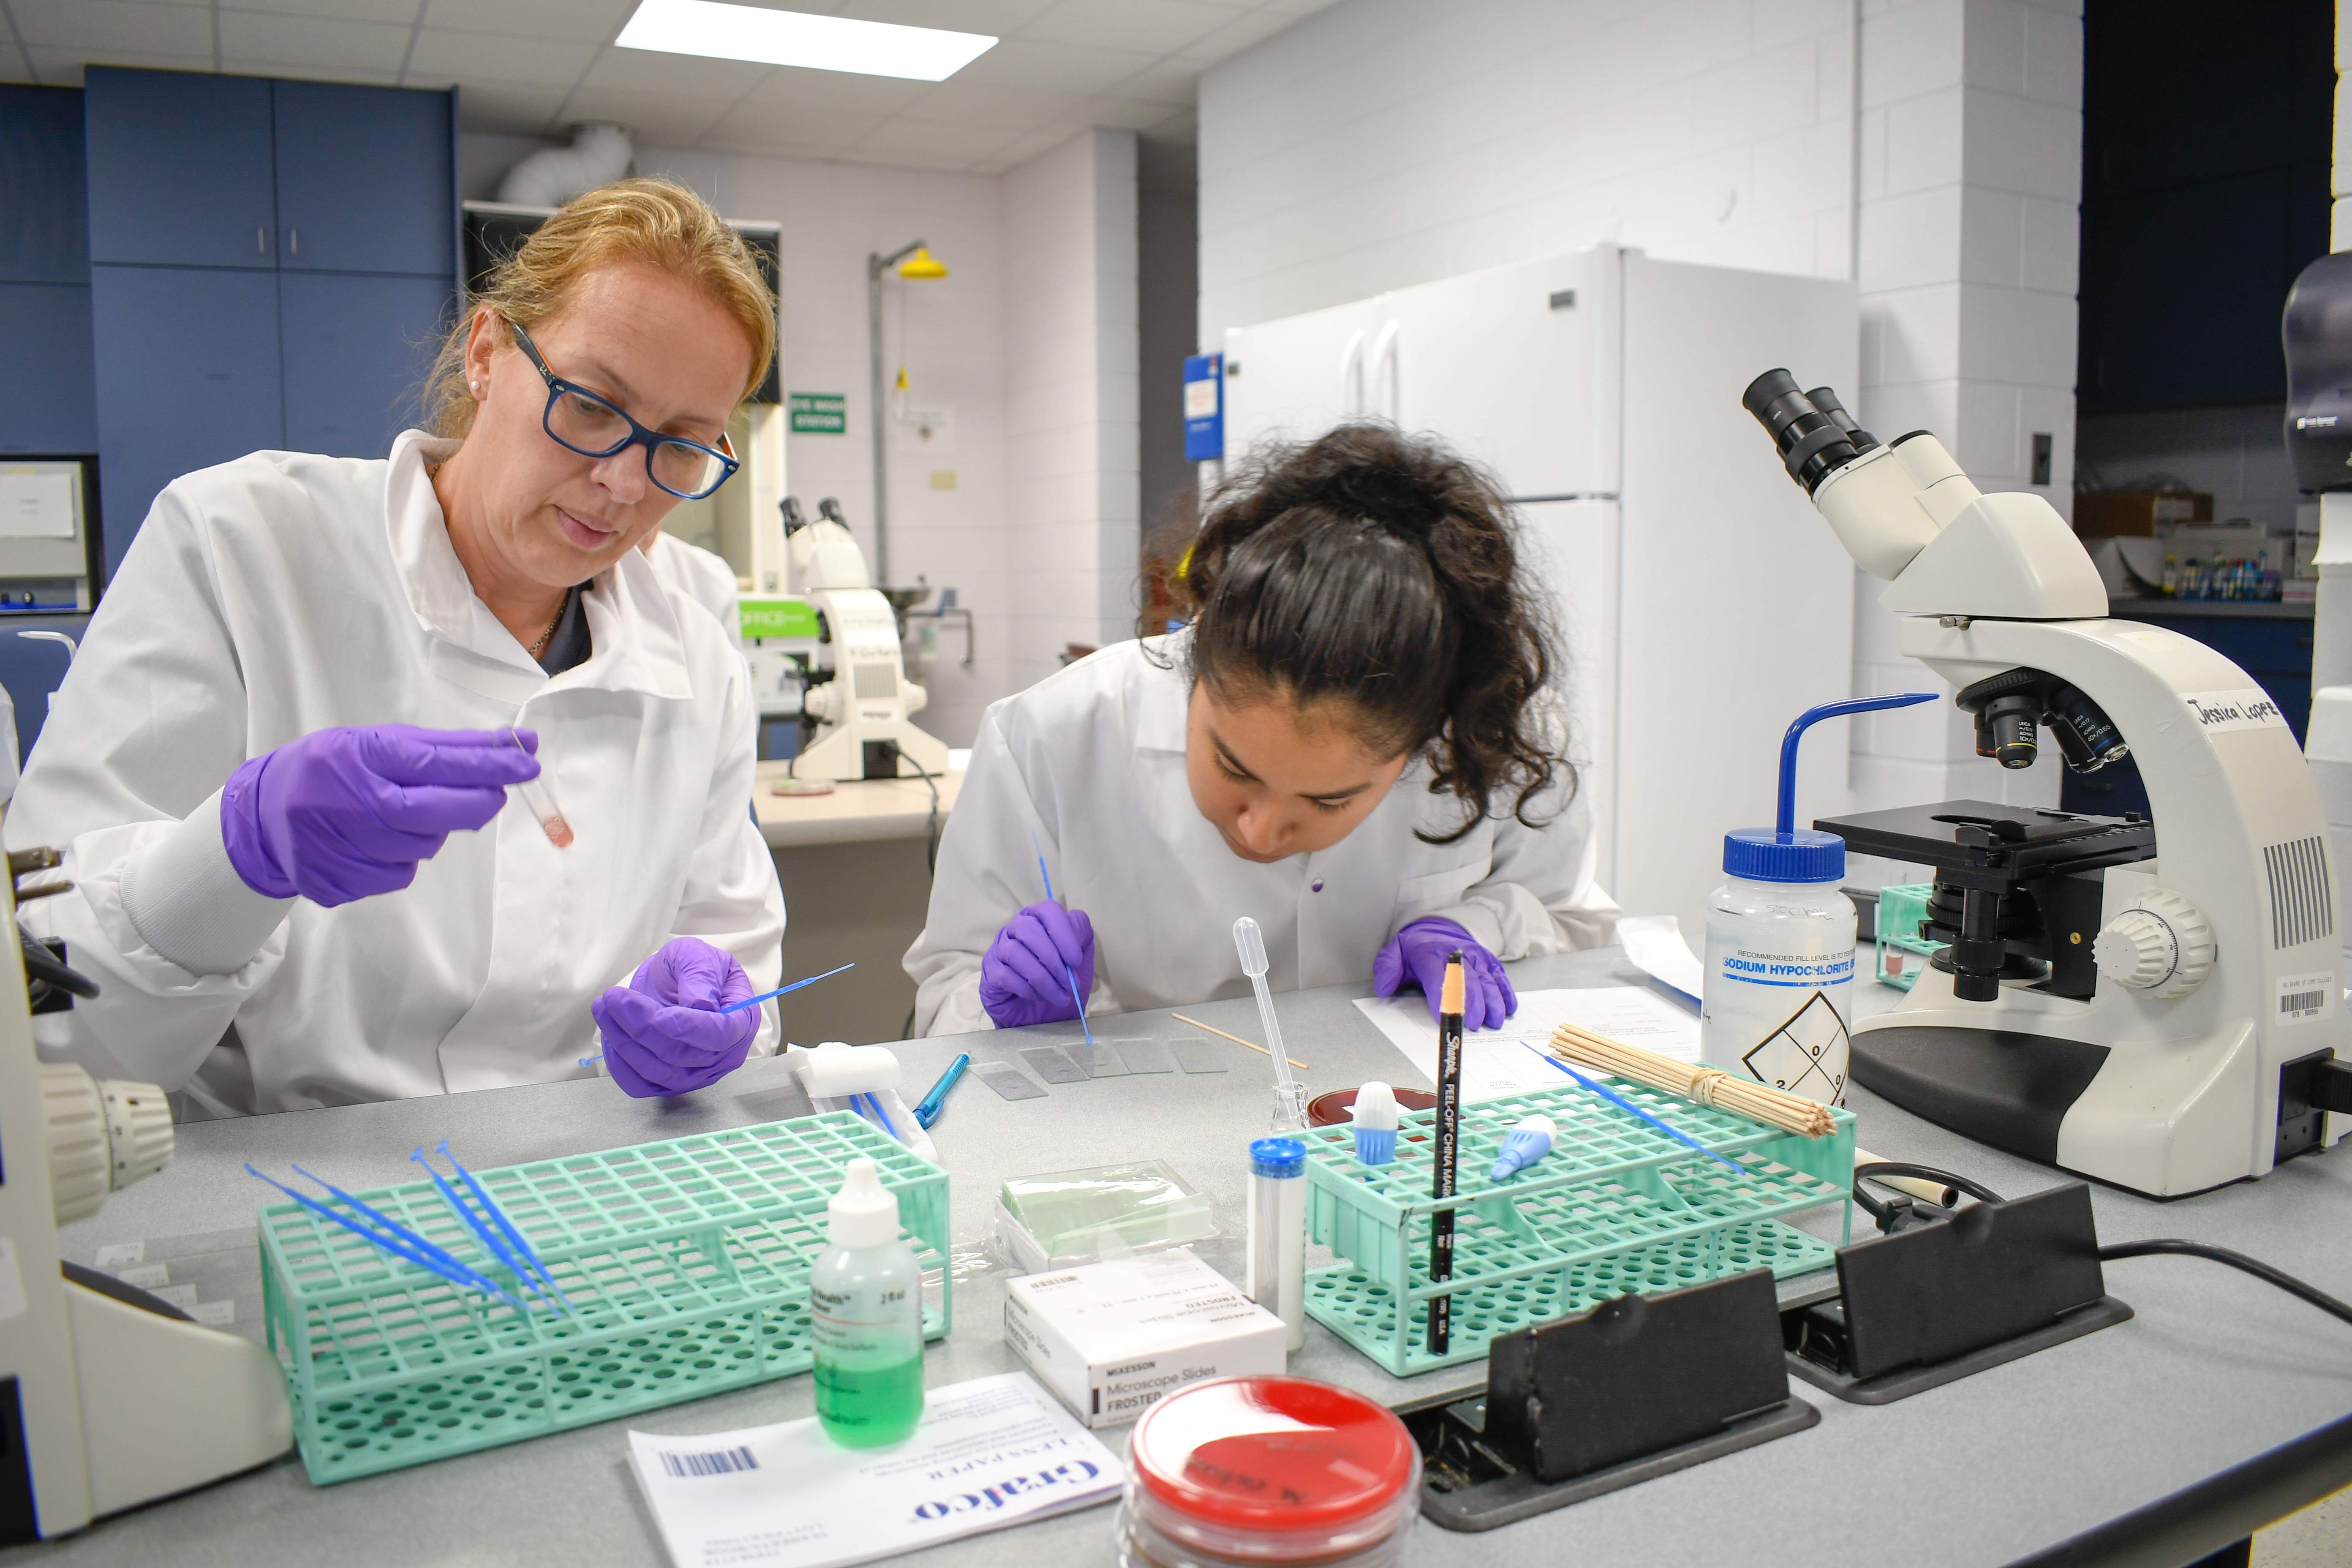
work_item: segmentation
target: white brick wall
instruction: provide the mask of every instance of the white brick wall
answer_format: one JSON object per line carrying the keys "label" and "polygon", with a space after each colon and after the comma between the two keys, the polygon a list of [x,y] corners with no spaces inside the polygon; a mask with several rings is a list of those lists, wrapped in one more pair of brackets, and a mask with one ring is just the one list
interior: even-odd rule
{"label": "white brick wall", "polygon": [[1067,643],[1097,646],[1133,635],[1139,510],[1136,136],[1129,131],[1094,129],[1004,174],[1005,335],[1013,351],[1007,363],[1009,517],[1005,541],[1014,685],[1026,685],[1056,668],[1055,654]]}
{"label": "white brick wall", "polygon": [[1217,343],[1223,330],[1482,268],[1622,238],[1659,256],[1836,277],[1848,272],[1850,9],[1844,0],[1479,0],[1433,6],[1412,0],[1349,0],[1205,72],[1201,86],[1202,342]]}
{"label": "white brick wall", "polygon": [[[2029,489],[2032,433],[2053,434],[2052,485],[2037,491],[2071,516],[2080,146],[2081,29],[2079,0],[1864,0],[1858,243],[1863,308],[1863,384],[1853,407],[1882,438],[1931,427],[1986,490]],[[1857,810],[1956,797],[2054,805],[2062,775],[2055,761],[2016,773],[1975,756],[1969,721],[1943,703],[1856,721],[1850,767]],[[1937,689],[1934,678],[1898,650],[1895,618],[1876,605],[1883,584],[1856,573],[1856,694]]]}
{"label": "white brick wall", "polygon": [[[1864,298],[1864,372],[1848,402],[1883,437],[1932,426],[1986,489],[2027,489],[2033,431],[2053,435],[2052,504],[2071,512],[2082,66],[2080,0],[1476,0],[1434,7],[1410,0],[1347,0],[1204,73],[1201,89],[1201,341],[1247,324],[1474,269],[1619,238],[1666,258],[1858,279]],[[1941,703],[1855,723],[1853,781],[1859,809],[1959,795],[2048,803],[2059,785],[2055,764],[2011,774],[1976,758],[1966,719]],[[1901,656],[1873,579],[1856,582],[1856,693],[1935,689],[1934,677]]]}

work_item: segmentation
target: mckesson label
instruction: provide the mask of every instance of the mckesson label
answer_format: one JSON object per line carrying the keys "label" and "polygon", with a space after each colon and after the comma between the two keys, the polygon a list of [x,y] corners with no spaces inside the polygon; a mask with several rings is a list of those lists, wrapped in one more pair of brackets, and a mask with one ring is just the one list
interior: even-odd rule
{"label": "mckesson label", "polygon": [[2288,725],[2278,705],[2262,689],[2252,689],[2180,694],[2184,702],[2206,733],[2271,728],[2288,729]]}

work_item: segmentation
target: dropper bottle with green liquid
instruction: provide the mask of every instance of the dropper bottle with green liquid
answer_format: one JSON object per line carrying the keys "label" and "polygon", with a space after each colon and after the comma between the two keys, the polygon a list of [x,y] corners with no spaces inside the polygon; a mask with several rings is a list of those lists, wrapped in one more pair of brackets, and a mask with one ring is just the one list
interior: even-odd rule
{"label": "dropper bottle with green liquid", "polygon": [[842,1188],[828,1201],[829,1247],[814,1264],[810,1282],[815,1411],[827,1435],[845,1447],[877,1447],[897,1443],[912,1434],[924,1410],[920,1278],[917,1258],[900,1237],[898,1199],[881,1185],[876,1163],[861,1156],[849,1162]]}

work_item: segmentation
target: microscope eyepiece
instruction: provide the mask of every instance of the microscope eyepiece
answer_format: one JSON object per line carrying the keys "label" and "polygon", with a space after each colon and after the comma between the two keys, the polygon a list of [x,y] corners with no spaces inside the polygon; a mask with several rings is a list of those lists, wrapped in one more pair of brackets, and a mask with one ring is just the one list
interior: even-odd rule
{"label": "microscope eyepiece", "polygon": [[1801,390],[1787,369],[1774,369],[1757,378],[1745,391],[1741,402],[1769,433],[1790,477],[1811,494],[1829,475],[1854,459],[1860,454],[1843,427]]}
{"label": "microscope eyepiece", "polygon": [[1874,437],[1860,426],[1829,386],[1822,386],[1811,390],[1805,395],[1810,402],[1845,435],[1857,454],[1864,454],[1881,445]]}

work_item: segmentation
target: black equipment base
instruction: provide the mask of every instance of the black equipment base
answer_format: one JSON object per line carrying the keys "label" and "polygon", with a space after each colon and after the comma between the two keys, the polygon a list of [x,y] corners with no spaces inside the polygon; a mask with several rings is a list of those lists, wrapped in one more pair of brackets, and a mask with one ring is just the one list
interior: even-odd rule
{"label": "black equipment base", "polygon": [[1483,1395],[1405,1415],[1403,1419],[1433,1458],[1426,1461],[1422,1495],[1422,1513],[1437,1525],[1455,1531],[1480,1531],[1509,1524],[1808,1429],[1821,1421],[1819,1409],[1792,1394],[1781,1404],[1734,1419],[1716,1434],[1558,1483],[1543,1484],[1529,1471],[1514,1468],[1482,1442],[1486,1400]]}
{"label": "black equipment base", "polygon": [[2109,1295],[2062,1315],[2044,1328],[1930,1365],[1911,1365],[1862,1379],[1825,1367],[1796,1352],[1787,1352],[1788,1370],[1795,1376],[1844,1402],[1867,1405],[1890,1404],[2129,1320],[2134,1314],[2128,1305]]}
{"label": "black equipment base", "polygon": [[1899,1026],[1855,1031],[1851,1037],[1851,1079],[1892,1103],[1966,1137],[2045,1164],[2056,1164],[2061,1122],[2105,1063],[2108,1047],[2014,1031],[1927,1026]]}

